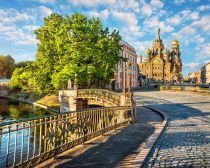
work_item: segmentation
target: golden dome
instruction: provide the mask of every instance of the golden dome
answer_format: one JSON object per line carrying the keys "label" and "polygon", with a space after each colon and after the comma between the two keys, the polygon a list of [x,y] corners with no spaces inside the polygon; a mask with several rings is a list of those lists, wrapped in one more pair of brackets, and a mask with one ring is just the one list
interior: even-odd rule
{"label": "golden dome", "polygon": [[175,37],[173,41],[172,40],[172,45],[179,45],[179,42]]}

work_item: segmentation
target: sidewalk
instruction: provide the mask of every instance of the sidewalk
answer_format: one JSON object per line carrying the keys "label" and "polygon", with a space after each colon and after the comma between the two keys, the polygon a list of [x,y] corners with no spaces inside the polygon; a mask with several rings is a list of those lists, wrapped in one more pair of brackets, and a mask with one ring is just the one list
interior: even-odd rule
{"label": "sidewalk", "polygon": [[92,167],[99,168],[97,167],[104,168],[122,167],[126,168],[130,166],[130,161],[134,159],[138,154],[141,150],[147,138],[154,132],[155,128],[159,126],[162,120],[162,118],[156,113],[149,109],[142,107],[137,107],[137,118],[136,122],[124,128],[113,131],[93,140],[68,151],[63,154],[59,156],[49,160],[36,167],[46,167],[44,168],[53,167],[63,168],[66,167],[73,167],[80,168],[78,167],[87,168],[94,168]]}

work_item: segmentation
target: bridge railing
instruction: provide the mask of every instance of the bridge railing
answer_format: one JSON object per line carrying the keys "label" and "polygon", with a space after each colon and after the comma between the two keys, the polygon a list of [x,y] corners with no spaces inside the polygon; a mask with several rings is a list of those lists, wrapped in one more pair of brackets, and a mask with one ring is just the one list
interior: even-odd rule
{"label": "bridge railing", "polygon": [[95,109],[91,109],[78,111],[69,113],[65,113],[54,115],[49,115],[42,118],[26,119],[8,123],[0,124],[0,167],[33,167],[41,162],[50,158],[62,152],[75,146],[83,143],[86,141],[125,124],[132,120],[131,108],[128,106],[118,106],[114,107]]}
{"label": "bridge railing", "polygon": [[101,99],[104,99],[117,105],[120,105],[121,101],[121,95],[120,93],[116,93],[112,91],[101,89],[79,89],[78,92],[78,97],[88,98],[89,97],[97,97]]}

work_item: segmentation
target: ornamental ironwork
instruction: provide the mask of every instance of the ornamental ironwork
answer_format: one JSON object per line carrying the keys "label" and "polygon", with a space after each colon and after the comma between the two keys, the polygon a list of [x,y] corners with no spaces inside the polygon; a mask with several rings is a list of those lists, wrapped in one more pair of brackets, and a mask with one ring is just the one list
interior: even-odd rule
{"label": "ornamental ironwork", "polygon": [[[0,161],[1,167],[33,167],[38,164],[66,150],[83,143],[88,140],[95,137],[103,134],[111,130],[130,122],[132,119],[131,111],[132,109],[128,106],[118,106],[114,107],[102,108],[96,109],[92,109],[77,111],[69,113],[65,113],[54,115],[49,115],[41,118],[27,119],[22,120],[8,123],[4,124],[0,124]],[[112,99],[115,97],[110,96],[109,92],[95,91],[92,90],[88,93],[97,95],[100,94]],[[80,94],[87,94],[87,92],[80,92]],[[116,99],[118,99],[118,95],[116,95]]]}

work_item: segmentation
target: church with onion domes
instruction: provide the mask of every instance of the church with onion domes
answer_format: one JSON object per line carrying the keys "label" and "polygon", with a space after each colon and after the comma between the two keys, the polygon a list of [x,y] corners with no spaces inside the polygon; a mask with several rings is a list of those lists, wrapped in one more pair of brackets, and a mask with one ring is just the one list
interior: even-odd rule
{"label": "church with onion domes", "polygon": [[163,45],[162,40],[160,37],[160,27],[157,32],[157,36],[155,40],[151,49],[148,48],[146,51],[146,57],[144,61],[142,60],[142,56],[140,53],[140,58],[139,67],[140,73],[145,76],[150,83],[154,82],[155,83],[180,83],[182,80],[182,65],[181,54],[179,46],[179,42],[175,39],[172,41],[172,45],[171,52],[168,48],[164,47],[164,43]]}

